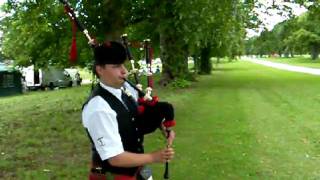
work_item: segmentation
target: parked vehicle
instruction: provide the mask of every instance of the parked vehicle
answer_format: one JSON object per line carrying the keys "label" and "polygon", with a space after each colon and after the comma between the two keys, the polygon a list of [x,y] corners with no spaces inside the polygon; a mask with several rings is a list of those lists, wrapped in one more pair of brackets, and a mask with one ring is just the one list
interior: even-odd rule
{"label": "parked vehicle", "polygon": [[78,70],[73,68],[67,68],[69,69],[65,69],[65,70],[70,76],[72,80],[73,84],[73,86],[80,86],[82,81],[82,77],[81,79],[80,74]]}
{"label": "parked vehicle", "polygon": [[56,87],[71,87],[72,85],[72,79],[69,74],[68,72],[61,68],[53,67],[51,66],[45,69],[35,69],[33,65],[26,68],[22,68],[22,74],[24,78],[25,84],[27,89],[44,89],[48,87],[49,89],[53,89]]}

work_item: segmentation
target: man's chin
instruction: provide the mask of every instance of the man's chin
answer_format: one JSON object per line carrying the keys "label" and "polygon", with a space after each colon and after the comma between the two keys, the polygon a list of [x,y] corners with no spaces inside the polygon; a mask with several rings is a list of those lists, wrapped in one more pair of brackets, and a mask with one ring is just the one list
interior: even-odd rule
{"label": "man's chin", "polygon": [[122,79],[120,80],[119,81],[119,85],[122,86],[124,86],[122,85],[126,82],[124,81],[126,80]]}

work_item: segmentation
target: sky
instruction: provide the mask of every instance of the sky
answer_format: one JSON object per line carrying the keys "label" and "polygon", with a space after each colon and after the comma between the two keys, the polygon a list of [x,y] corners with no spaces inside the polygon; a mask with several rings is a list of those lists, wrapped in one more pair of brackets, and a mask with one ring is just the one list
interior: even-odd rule
{"label": "sky", "polygon": [[[0,19],[3,19],[1,18],[5,15],[4,14],[1,10],[0,13]],[[4,2],[6,0],[0,0],[0,7]],[[0,38],[2,36],[2,32],[0,30]]]}
{"label": "sky", "polygon": [[[1,10],[0,13],[0,19],[3,19],[1,18],[5,15],[4,14]],[[6,1],[4,0],[0,0],[0,6]],[[2,36],[2,32],[0,30],[0,38]],[[1,48],[1,47],[0,46],[0,48]]]}
{"label": "sky", "polygon": [[[259,34],[264,28],[265,26],[268,30],[272,30],[275,25],[289,18],[284,15],[285,16],[279,16],[281,15],[277,14],[278,11],[274,9],[268,10],[268,11],[270,14],[269,15],[264,13],[263,11],[265,11],[265,8],[261,8],[259,9],[255,9],[255,10],[259,15],[259,19],[265,24],[264,27],[261,27],[258,30],[257,28],[257,32],[253,30],[247,29],[248,37],[251,37]],[[301,5],[285,2],[284,2],[281,0],[275,0],[275,4],[279,5],[281,6],[286,5],[292,8],[292,11],[294,15],[298,16],[307,11],[305,8],[300,6]],[[271,6],[273,1],[271,0],[260,0],[266,7]]]}
{"label": "sky", "polygon": [[[0,0],[0,5],[1,5],[7,0]],[[4,13],[0,11],[0,19],[3,15],[4,17]]]}

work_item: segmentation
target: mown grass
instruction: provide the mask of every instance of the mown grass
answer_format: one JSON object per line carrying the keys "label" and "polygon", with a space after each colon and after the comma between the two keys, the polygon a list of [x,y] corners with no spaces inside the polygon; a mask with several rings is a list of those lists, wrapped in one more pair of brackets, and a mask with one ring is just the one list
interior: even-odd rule
{"label": "mown grass", "polygon": [[316,68],[320,68],[320,59],[313,60],[308,56],[296,56],[292,58],[279,57],[263,58],[262,59],[270,60],[270,61],[282,63],[294,65],[306,67]]}
{"label": "mown grass", "polygon": [[[320,124],[317,114],[320,103],[319,87],[320,89],[319,77],[315,76],[277,70],[243,61],[239,61],[231,63],[223,63],[218,65],[212,75],[198,77],[200,80],[187,89],[177,90],[159,89],[158,94],[164,100],[170,101],[175,106],[177,125],[175,129],[177,137],[175,143],[176,157],[170,164],[170,178],[176,180],[195,179],[199,180],[218,179],[320,179],[320,172],[318,165],[320,161]],[[49,92],[36,92],[25,95],[0,99],[0,142],[1,146],[0,177],[4,179],[86,179],[89,163],[89,142],[82,127],[80,117],[81,105],[88,93],[89,87],[75,88]],[[164,146],[164,139],[159,132],[146,137],[146,150],[151,151]],[[155,180],[162,179],[164,168],[162,164],[152,165]]]}
{"label": "mown grass", "polygon": [[87,154],[89,152],[84,131],[81,127],[81,121],[80,116],[81,104],[84,100],[88,90],[86,87],[75,88],[56,91],[40,92],[35,92],[25,95],[0,99],[0,142],[1,146],[0,177],[11,179],[50,179],[73,178],[75,174],[85,176],[87,170],[78,167],[85,167],[88,165]]}

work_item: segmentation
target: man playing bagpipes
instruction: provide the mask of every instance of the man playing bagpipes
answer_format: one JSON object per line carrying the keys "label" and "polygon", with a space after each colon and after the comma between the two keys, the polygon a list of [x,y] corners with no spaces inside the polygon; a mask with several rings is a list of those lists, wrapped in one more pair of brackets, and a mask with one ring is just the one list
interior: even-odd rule
{"label": "man playing bagpipes", "polygon": [[[124,63],[127,58],[126,50],[122,44],[114,41],[110,41],[93,47],[94,53],[94,71],[99,80],[99,82],[94,89],[83,107],[82,118],[83,125],[86,129],[92,143],[92,166],[89,178],[91,180],[105,179],[112,180],[137,180],[142,178],[139,172],[144,165],[152,163],[162,163],[170,161],[174,155],[174,151],[171,145],[174,139],[174,135],[173,131],[168,132],[168,147],[149,153],[145,153],[143,147],[143,138],[144,134],[152,132],[156,129],[161,126],[163,118],[160,114],[161,109],[168,107],[167,104],[158,103],[158,107],[145,106],[144,112],[138,112],[138,93],[133,86],[126,82],[128,72],[124,65]],[[159,117],[151,117],[159,115]]]}
{"label": "man playing bagpipes", "polygon": [[[168,180],[168,162],[174,157],[174,151],[171,146],[174,139],[174,132],[169,129],[175,125],[173,108],[170,103],[158,101],[158,97],[151,97],[151,86],[148,80],[147,94],[143,92],[126,80],[128,72],[124,65],[126,59],[132,59],[126,42],[125,44],[126,48],[119,42],[112,41],[99,44],[90,35],[88,31],[78,20],[74,12],[66,0],[59,0],[64,6],[66,12],[72,21],[73,27],[77,27],[87,38],[94,52],[94,65],[93,69],[94,73],[98,78],[99,82],[92,91],[90,96],[83,106],[82,117],[82,121],[92,144],[92,165],[89,176],[89,180],[129,180],[152,179],[149,174],[140,172],[148,172],[142,167],[147,164],[166,162],[164,178]],[[161,128],[167,139],[167,147],[151,153],[144,153],[143,144],[143,135],[153,132],[158,128]],[[75,59],[76,49],[74,36],[70,55],[70,60]],[[73,36],[77,31],[73,30]],[[147,64],[151,65],[151,61]]]}

